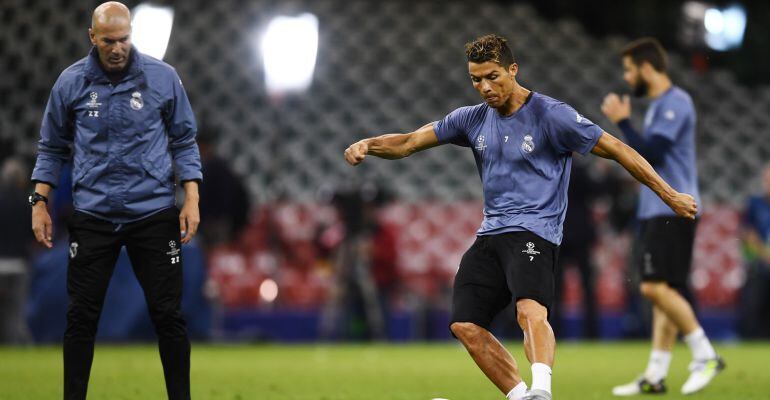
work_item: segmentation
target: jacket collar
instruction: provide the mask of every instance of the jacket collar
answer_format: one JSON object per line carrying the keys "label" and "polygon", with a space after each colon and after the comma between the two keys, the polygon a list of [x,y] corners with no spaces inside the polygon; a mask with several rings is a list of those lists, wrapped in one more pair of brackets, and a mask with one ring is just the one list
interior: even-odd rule
{"label": "jacket collar", "polygon": [[[86,58],[85,77],[92,81],[109,81],[109,79],[99,63],[97,48],[93,45]],[[143,74],[144,72],[144,64],[142,55],[137,50],[133,45],[132,45],[129,57],[130,57],[129,69],[124,80],[125,81],[131,80]]]}

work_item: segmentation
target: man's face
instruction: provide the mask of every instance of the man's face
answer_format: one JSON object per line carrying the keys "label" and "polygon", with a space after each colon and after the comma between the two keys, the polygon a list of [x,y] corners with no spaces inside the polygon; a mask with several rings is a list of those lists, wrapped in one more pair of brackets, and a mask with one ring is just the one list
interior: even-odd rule
{"label": "man's face", "polygon": [[474,87],[489,106],[496,109],[505,105],[513,93],[515,86],[515,76],[518,66],[514,63],[507,70],[500,65],[491,61],[480,63],[468,62],[469,73]]}
{"label": "man's face", "polygon": [[128,62],[131,49],[131,42],[130,38],[131,30],[130,21],[127,19],[122,19],[112,23],[100,23],[89,29],[89,34],[92,44],[96,46],[101,64],[106,70],[111,72],[124,70]]}
{"label": "man's face", "polygon": [[647,94],[648,85],[644,80],[641,73],[641,68],[635,64],[630,56],[624,56],[622,59],[623,68],[624,72],[623,77],[626,82],[631,88],[634,96],[641,97]]}

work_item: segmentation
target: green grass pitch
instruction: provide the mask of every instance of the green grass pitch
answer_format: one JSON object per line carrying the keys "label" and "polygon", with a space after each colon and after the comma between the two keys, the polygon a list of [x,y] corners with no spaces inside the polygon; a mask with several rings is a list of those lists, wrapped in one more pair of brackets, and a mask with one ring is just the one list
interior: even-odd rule
{"label": "green grass pitch", "polygon": [[[197,399],[238,400],[245,399],[280,400],[430,400],[436,398],[455,400],[505,399],[482,374],[460,346],[454,343],[407,345],[194,345],[192,361],[192,398]],[[567,342],[558,345],[554,379],[554,399],[565,400],[611,399],[610,386],[628,381],[644,368],[649,346],[645,343],[593,343]],[[165,395],[161,366],[156,348],[149,345],[103,345],[97,345],[88,399],[164,399]],[[61,399],[61,349],[56,347],[0,348],[0,399]],[[770,343],[745,343],[717,346],[729,366],[704,392],[685,398],[698,400],[721,399],[770,399]],[[683,345],[677,345],[668,382],[670,393],[660,399],[685,399],[677,391],[686,378],[689,353]],[[530,381],[530,372],[519,343],[507,343],[520,365],[525,379]]]}

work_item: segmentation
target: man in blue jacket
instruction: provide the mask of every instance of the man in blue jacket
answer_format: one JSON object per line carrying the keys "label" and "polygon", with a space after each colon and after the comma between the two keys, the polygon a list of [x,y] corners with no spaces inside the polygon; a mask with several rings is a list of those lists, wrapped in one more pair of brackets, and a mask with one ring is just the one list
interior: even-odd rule
{"label": "man in blue jacket", "polygon": [[[190,344],[181,311],[182,275],[181,245],[190,242],[199,225],[198,186],[202,178],[199,150],[195,141],[196,125],[190,104],[176,71],[167,64],[140,53],[131,46],[130,11],[121,3],[107,2],[95,9],[89,34],[93,47],[88,55],[65,70],[54,84],[43,118],[37,160],[31,179],[37,184],[30,198],[33,231],[37,241],[52,248],[52,223],[46,207],[51,188],[58,182],[60,169],[73,152],[72,190],[75,211],[69,226],[70,241],[67,286],[69,301],[63,347],[65,399],[85,399],[93,356],[95,336],[106,290],[121,248],[126,247],[136,276],[143,290],[159,341],[159,348],[169,399],[190,399]],[[175,206],[175,173],[185,190],[184,206],[180,212]]]}

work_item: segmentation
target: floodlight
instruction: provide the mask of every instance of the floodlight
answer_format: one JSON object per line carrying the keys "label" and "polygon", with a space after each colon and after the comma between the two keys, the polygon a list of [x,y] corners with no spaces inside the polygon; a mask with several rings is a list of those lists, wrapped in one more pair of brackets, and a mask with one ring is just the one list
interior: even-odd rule
{"label": "floodlight", "polygon": [[314,15],[307,12],[298,16],[277,16],[270,21],[261,40],[260,47],[264,64],[265,83],[269,94],[281,94],[289,92],[300,92],[306,90],[311,84],[315,67],[318,44],[318,18]]}
{"label": "floodlight", "polygon": [[132,9],[132,42],[135,47],[143,53],[159,59],[163,59],[169,42],[174,16],[174,12],[172,7],[153,5],[149,3],[143,3]]}

